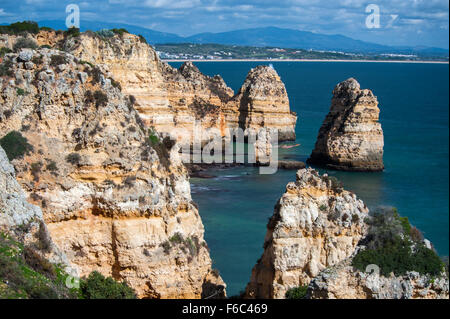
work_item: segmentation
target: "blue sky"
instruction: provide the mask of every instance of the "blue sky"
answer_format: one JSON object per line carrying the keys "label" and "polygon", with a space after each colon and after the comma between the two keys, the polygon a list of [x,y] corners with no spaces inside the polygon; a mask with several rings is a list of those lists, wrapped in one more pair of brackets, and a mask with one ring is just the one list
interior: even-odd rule
{"label": "blue sky", "polygon": [[[330,34],[342,34],[356,39],[390,45],[422,45],[449,48],[449,0],[370,0],[366,1],[358,0],[244,0],[181,0],[177,1],[165,0],[103,0],[85,1],[43,0],[0,0],[0,22],[12,22],[20,20],[65,20],[65,5],[72,3],[79,5],[82,19],[98,21],[127,23],[166,32],[174,33],[185,36],[203,32],[219,32],[251,27],[274,26]],[[365,10],[368,4],[375,4],[379,6],[381,15],[380,28],[368,29],[365,24],[367,14]],[[392,15],[397,16],[394,21]]]}

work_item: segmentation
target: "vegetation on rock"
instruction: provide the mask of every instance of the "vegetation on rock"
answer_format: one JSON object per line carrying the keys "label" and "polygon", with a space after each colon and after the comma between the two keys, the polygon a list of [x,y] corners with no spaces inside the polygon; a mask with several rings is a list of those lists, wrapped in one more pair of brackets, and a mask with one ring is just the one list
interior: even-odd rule
{"label": "vegetation on rock", "polygon": [[12,131],[0,139],[0,145],[5,151],[10,161],[17,158],[21,158],[28,152],[33,150],[33,146],[29,144],[27,138],[23,137],[21,133],[17,131]]}
{"label": "vegetation on rock", "polygon": [[23,38],[19,38],[16,42],[13,47],[13,51],[17,52],[24,48],[35,49],[38,47],[36,43],[33,39]]}
{"label": "vegetation on rock", "polygon": [[362,250],[353,258],[352,265],[359,270],[364,271],[368,265],[373,264],[379,266],[381,275],[388,276],[392,273],[396,275],[403,275],[409,271],[415,271],[421,274],[425,274],[433,276],[438,276],[444,271],[444,263],[433,249],[427,248],[421,239],[423,236],[418,234],[417,228],[411,226],[407,218],[399,215],[396,209],[382,209],[375,212],[371,218],[367,220],[370,227],[368,235],[365,241],[366,249]]}
{"label": "vegetation on rock", "polygon": [[298,287],[289,289],[286,293],[285,297],[287,298],[285,299],[304,299],[306,295],[308,286],[300,286]]}
{"label": "vegetation on rock", "polygon": [[13,35],[29,33],[35,34],[39,32],[39,27],[37,23],[33,21],[25,21],[21,22],[18,22],[10,24],[11,25],[0,26],[0,34],[8,34]]}
{"label": "vegetation on rock", "polygon": [[44,299],[77,298],[79,297],[77,290],[68,288],[65,284],[65,278],[68,276],[63,269],[56,265],[52,264],[37,254],[30,248],[16,241],[4,233],[0,233],[0,299]]}
{"label": "vegetation on rock", "polygon": [[85,299],[136,299],[136,295],[133,289],[129,287],[126,283],[120,283],[116,281],[110,277],[105,277],[97,271],[93,271],[87,278],[82,280],[80,284],[81,295]]}
{"label": "vegetation on rock", "polygon": [[106,278],[98,272],[94,271],[86,278],[80,279],[80,287],[69,288],[65,283],[69,275],[62,267],[53,264],[39,255],[31,248],[25,246],[8,235],[0,232],[0,299],[135,299],[136,295],[133,289],[128,286],[124,283],[117,282],[111,277]]}

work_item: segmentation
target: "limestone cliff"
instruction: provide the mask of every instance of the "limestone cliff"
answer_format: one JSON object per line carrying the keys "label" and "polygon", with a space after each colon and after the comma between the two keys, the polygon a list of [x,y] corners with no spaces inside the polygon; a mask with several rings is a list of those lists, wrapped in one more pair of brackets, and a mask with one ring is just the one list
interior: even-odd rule
{"label": "limestone cliff", "polygon": [[285,192],[275,207],[274,213],[267,226],[263,255],[254,267],[244,297],[249,298],[285,298],[288,290],[302,286],[307,292],[305,297],[309,299],[384,299],[449,298],[449,285],[448,270],[429,241],[425,239],[418,229],[410,225],[408,219],[400,216],[395,209],[381,208],[370,212],[361,200],[357,199],[353,193],[346,191],[336,179],[325,174],[321,176],[312,168],[297,171],[297,181],[288,184]]}
{"label": "limestone cliff", "polygon": [[356,198],[354,194],[344,190],[336,180],[325,175],[321,176],[313,169],[300,169],[297,173],[297,180],[288,184],[285,192],[275,207],[274,213],[267,226],[267,232],[264,242],[264,253],[253,269],[250,281],[246,289],[246,298],[284,298],[288,289],[307,284],[325,268],[335,265],[349,257],[366,230],[364,219],[367,215],[368,210],[362,201]]}
{"label": "limestone cliff", "polygon": [[219,75],[212,77],[204,75],[190,62],[186,62],[178,70],[161,61],[152,47],[143,42],[139,37],[126,33],[108,38],[101,37],[93,33],[87,32],[78,37],[66,39],[62,47],[81,59],[98,65],[121,85],[124,93],[135,96],[136,102],[135,106],[147,126],[151,126],[164,135],[172,135],[179,140],[194,139],[194,121],[200,121],[200,138],[203,143],[215,136],[229,137],[228,128],[256,129],[261,128],[276,129],[279,133],[279,141],[295,140],[296,115],[290,112],[289,101],[285,87],[275,70],[266,66],[260,66],[250,71],[239,93],[235,95]]}
{"label": "limestone cliff", "polygon": [[428,275],[422,275],[417,272],[408,272],[402,276],[396,276],[392,274],[388,278],[377,273],[362,272],[354,269],[351,265],[351,257],[335,266],[325,270],[312,280],[308,288],[307,297],[313,299],[449,299],[449,282],[448,277],[444,276],[436,278]]}
{"label": "limestone cliff", "polygon": [[379,119],[379,111],[377,99],[369,89],[361,90],[358,82],[355,79],[351,78],[340,83],[334,88],[330,111],[326,117],[319,131],[316,143],[308,162],[315,165],[324,166],[331,169],[355,171],[380,171],[384,169],[383,160],[383,133]]}
{"label": "limestone cliff", "polygon": [[[95,270],[129,284],[141,298],[201,298],[223,290],[224,284],[216,272],[212,271],[208,248],[203,238],[204,228],[197,209],[191,198],[187,172],[170,140],[149,136],[133,106],[133,100],[121,92],[115,81],[92,65],[83,62],[70,54],[58,50],[41,49],[37,51],[24,50],[18,54],[7,54],[4,59],[13,75],[0,77],[0,137],[14,132],[26,141],[28,151],[12,160],[19,182],[28,195],[31,202],[42,207],[43,217],[54,241],[67,256],[72,265],[84,276]],[[132,48],[146,61],[149,51]]]}
{"label": "limestone cliff", "polygon": [[51,237],[44,221],[41,209],[37,206],[30,204],[27,200],[27,196],[17,181],[14,168],[10,163],[2,147],[0,147],[0,232],[12,235],[28,248],[38,255],[54,264],[58,264],[67,268],[68,271],[76,276],[76,272],[71,272],[69,261],[63,252],[56,246]]}

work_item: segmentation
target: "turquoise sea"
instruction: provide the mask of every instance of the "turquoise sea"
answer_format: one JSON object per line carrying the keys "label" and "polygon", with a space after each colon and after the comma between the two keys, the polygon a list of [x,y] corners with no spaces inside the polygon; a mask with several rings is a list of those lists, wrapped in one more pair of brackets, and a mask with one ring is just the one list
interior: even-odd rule
{"label": "turquoise sea", "polygon": [[[385,141],[384,156],[385,170],[380,173],[328,172],[339,178],[346,189],[354,191],[371,209],[380,205],[397,207],[401,215],[407,216],[413,225],[417,226],[434,245],[440,255],[449,255],[449,64],[365,63],[339,62],[272,62],[274,67],[285,83],[290,100],[292,110],[298,113],[298,121],[296,129],[298,148],[280,151],[280,158],[306,160],[313,148],[319,128],[329,109],[332,90],[337,83],[351,77],[357,78],[363,88],[370,88],[378,98]],[[205,238],[210,248],[215,267],[219,270],[228,287],[228,295],[233,295],[244,289],[249,280],[252,268],[262,253],[267,220],[272,215],[274,206],[284,191],[287,183],[295,180],[295,171],[279,170],[275,175],[259,175],[256,167],[241,167],[224,170],[211,170],[210,173],[219,177],[212,179],[191,179],[193,198],[197,203],[205,228]],[[262,63],[244,62],[202,62],[196,64],[203,73],[210,75],[220,74],[229,86],[237,92],[250,68]],[[178,68],[181,63],[171,63]]]}

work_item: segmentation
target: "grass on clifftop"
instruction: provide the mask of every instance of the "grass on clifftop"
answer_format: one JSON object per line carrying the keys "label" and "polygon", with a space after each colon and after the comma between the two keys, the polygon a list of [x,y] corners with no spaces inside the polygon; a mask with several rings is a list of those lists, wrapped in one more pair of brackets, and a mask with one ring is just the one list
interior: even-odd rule
{"label": "grass on clifftop", "polygon": [[0,233],[0,299],[57,299],[78,298],[78,291],[74,289],[70,289],[65,286],[65,279],[67,275],[62,268],[52,264],[41,257],[29,248],[25,247],[20,243],[14,240],[6,234]]}
{"label": "grass on clifftop", "polygon": [[369,225],[369,232],[364,244],[367,248],[361,251],[353,258],[352,265],[357,269],[364,272],[369,264],[374,264],[378,266],[382,275],[387,276],[393,273],[397,276],[403,275],[409,271],[415,271],[425,275],[438,276],[446,269],[444,263],[434,250],[427,248],[423,242],[423,236],[417,228],[411,226],[407,217],[401,217],[395,208],[393,209],[383,209],[375,212],[371,219],[367,221]]}
{"label": "grass on clifftop", "polygon": [[109,277],[107,278],[97,272],[93,272],[86,278],[80,279],[80,288],[70,288],[66,285],[66,281],[69,276],[60,265],[55,265],[43,258],[33,249],[25,246],[8,235],[0,232],[0,299],[135,299],[136,295],[133,289],[129,287],[124,283],[120,283]]}

